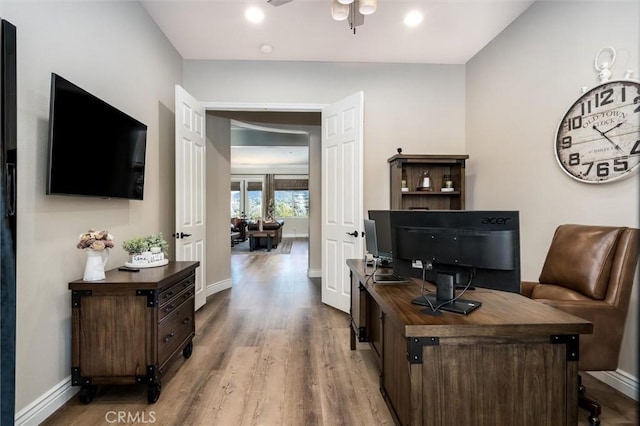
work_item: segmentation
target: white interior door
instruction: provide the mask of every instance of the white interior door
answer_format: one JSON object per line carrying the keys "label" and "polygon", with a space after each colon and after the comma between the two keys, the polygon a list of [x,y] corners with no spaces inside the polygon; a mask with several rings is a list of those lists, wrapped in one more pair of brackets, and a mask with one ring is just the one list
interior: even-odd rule
{"label": "white interior door", "polygon": [[362,194],[363,176],[363,109],[364,97],[363,92],[359,92],[326,107],[322,111],[322,207],[322,302],[345,312],[349,312],[350,298],[350,287],[349,272],[345,261],[350,258],[362,258],[363,252],[361,239],[363,223],[363,198]]}
{"label": "white interior door", "polygon": [[199,260],[201,265],[196,269],[195,298],[195,309],[202,307],[206,302],[205,280],[206,276],[205,211],[205,111],[203,106],[180,86],[176,84],[175,93],[175,182],[176,202],[175,206],[176,228],[176,260],[180,261]]}

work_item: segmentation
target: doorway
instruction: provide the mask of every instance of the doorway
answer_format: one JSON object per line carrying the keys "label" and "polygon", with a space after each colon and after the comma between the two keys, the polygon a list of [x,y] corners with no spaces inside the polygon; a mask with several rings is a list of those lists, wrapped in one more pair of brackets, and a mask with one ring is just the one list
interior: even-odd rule
{"label": "doorway", "polygon": [[[243,197],[242,190],[256,189],[259,181],[265,197],[263,201],[262,216],[267,216],[270,200],[275,211],[275,219],[284,222],[282,235],[286,238],[308,237],[307,276],[318,278],[321,274],[321,239],[320,211],[314,211],[312,207],[307,214],[300,214],[299,210],[295,213],[282,207],[284,197],[291,196],[291,210],[305,205],[303,198],[308,196],[311,205],[319,209],[321,196],[320,167],[321,106],[316,107],[315,111],[271,111],[219,110],[207,103],[207,115],[230,120],[231,128],[229,135],[230,150],[234,151],[242,157],[238,164],[231,165],[229,181],[232,196],[236,197],[235,215],[244,214],[249,219],[258,214],[249,208],[256,202]],[[302,181],[305,185],[303,197],[294,190]],[[300,164],[299,153],[305,150],[306,164]],[[258,152],[259,160],[256,164],[251,164],[250,157]],[[270,190],[266,181],[267,176],[272,178]],[[229,163],[233,162],[234,153],[230,153]],[[291,156],[295,157],[293,162],[289,161]],[[271,162],[265,158],[276,158]],[[273,155],[266,153],[272,149]]]}

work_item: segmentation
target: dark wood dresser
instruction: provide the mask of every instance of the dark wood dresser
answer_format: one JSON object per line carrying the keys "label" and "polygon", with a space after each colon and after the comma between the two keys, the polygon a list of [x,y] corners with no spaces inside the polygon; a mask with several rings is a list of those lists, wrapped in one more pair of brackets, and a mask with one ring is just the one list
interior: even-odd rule
{"label": "dark wood dresser", "polygon": [[195,271],[200,262],[171,262],[166,266],[142,269],[138,272],[111,270],[106,272],[106,279],[97,282],[74,281],[68,284],[72,294],[72,361],[71,365],[72,385],[81,387],[79,394],[80,400],[85,403],[92,402],[99,384],[148,384],[148,403],[156,403],[161,391],[161,378],[180,351],[185,358],[190,358],[193,347],[192,340],[195,334],[194,308],[195,280]]}

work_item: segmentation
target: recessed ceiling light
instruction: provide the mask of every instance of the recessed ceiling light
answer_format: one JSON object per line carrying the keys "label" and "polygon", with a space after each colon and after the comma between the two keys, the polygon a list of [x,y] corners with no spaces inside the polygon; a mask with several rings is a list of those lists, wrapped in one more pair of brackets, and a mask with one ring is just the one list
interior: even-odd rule
{"label": "recessed ceiling light", "polygon": [[273,49],[274,48],[270,45],[268,44],[264,44],[260,46],[260,51],[265,54],[269,54],[272,53]]}
{"label": "recessed ceiling light", "polygon": [[249,7],[245,12],[245,16],[247,20],[253,23],[257,23],[262,22],[264,18],[264,14],[262,10],[256,7]]}
{"label": "recessed ceiling light", "polygon": [[411,11],[405,16],[404,21],[405,25],[409,26],[410,27],[414,27],[420,24],[423,20],[424,16],[421,12],[417,11]]}

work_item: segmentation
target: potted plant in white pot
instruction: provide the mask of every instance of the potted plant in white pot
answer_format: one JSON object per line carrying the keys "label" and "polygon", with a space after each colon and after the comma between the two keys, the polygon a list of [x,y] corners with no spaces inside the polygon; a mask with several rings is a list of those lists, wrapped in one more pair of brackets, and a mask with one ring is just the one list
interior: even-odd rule
{"label": "potted plant in white pot", "polygon": [[168,247],[168,243],[163,239],[162,233],[151,235],[146,237],[146,242],[148,246],[150,251],[155,254],[162,253],[167,254]]}

